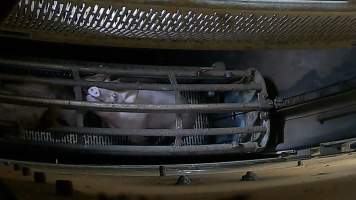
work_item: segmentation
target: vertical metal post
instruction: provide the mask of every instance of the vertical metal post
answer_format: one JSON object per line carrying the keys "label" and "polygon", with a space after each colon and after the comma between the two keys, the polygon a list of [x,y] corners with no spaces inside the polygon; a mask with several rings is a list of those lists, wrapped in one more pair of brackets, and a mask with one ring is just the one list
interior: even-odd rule
{"label": "vertical metal post", "polygon": [[[181,93],[176,89],[177,83],[177,81],[174,73],[172,72],[170,73],[169,74],[169,79],[174,89],[175,93],[175,103],[177,104],[181,104]],[[176,113],[176,129],[183,129],[183,125],[182,114],[180,113]],[[183,141],[182,137],[180,136],[176,136],[174,145],[177,146],[178,146],[182,145]]]}
{"label": "vertical metal post", "polygon": [[[74,90],[75,100],[80,101],[84,100],[83,99],[82,91],[82,87],[80,86],[75,85],[73,88]],[[77,111],[77,118],[76,116],[77,123],[76,121],[77,127],[83,127],[84,125],[84,119],[82,111]],[[79,71],[75,70],[72,70],[73,79],[77,81],[81,80],[80,79],[80,76]]]}

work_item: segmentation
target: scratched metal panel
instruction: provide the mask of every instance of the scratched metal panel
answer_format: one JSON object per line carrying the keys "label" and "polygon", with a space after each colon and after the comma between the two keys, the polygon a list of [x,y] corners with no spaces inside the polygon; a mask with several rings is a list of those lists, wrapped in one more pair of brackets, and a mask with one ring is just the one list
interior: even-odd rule
{"label": "scratched metal panel", "polygon": [[237,49],[267,47],[300,46],[344,46],[351,45],[356,39],[356,14],[353,4],[343,1],[297,1],[300,3],[287,3],[283,1],[279,3],[262,1],[261,2],[249,1],[245,5],[239,1],[192,1],[188,3],[173,1],[161,1],[154,1],[147,3],[149,1],[118,1],[110,4],[110,1],[97,1],[35,0],[20,0],[18,4],[0,26],[4,33],[10,35],[41,40],[61,42],[118,46],[199,49]]}

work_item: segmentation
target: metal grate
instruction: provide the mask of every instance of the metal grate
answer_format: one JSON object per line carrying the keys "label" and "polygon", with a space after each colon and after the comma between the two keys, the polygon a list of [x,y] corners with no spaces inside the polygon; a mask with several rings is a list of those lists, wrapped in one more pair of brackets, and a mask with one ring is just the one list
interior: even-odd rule
{"label": "metal grate", "polygon": [[[78,1],[36,0],[21,0],[16,8],[1,25],[4,30],[27,32],[32,32],[34,40],[37,37],[49,40],[61,38],[62,42],[70,35],[69,41],[80,42],[80,37],[87,37],[86,42],[105,38],[107,42],[103,41],[100,43],[115,45],[114,41],[125,46],[134,41],[121,42],[125,39],[134,40],[145,46],[153,44],[146,41],[158,41],[175,43],[198,42],[203,49],[205,45],[213,47],[220,44],[202,43],[218,41],[226,42],[220,46],[228,44],[225,48],[235,48],[239,46],[244,47],[248,42],[250,47],[261,45],[299,45],[302,41],[303,44],[328,45],[333,42],[352,42],[356,36],[356,16],[355,11],[348,11],[335,13],[330,11],[314,12],[286,11],[258,11],[231,9],[203,9],[180,7],[173,8],[161,6],[149,6],[145,4],[134,6],[130,4],[108,6],[107,4]],[[40,33],[52,33],[46,36]],[[192,47],[199,44],[192,44],[188,47]]]}
{"label": "metal grate", "polygon": [[[190,136],[183,138],[183,144],[186,145],[200,145],[207,144],[207,137],[205,136]],[[194,128],[196,129],[200,129],[209,128],[208,116],[206,114],[198,113],[195,120]],[[198,93],[190,92],[183,92],[183,94],[182,94],[185,98],[188,104],[197,104],[201,103],[201,97]]]}
{"label": "metal grate", "polygon": [[26,130],[23,136],[24,140],[33,142],[39,144],[69,144],[80,145],[99,146],[122,145],[126,145],[128,142],[127,137],[121,136],[102,136],[93,134],[89,134],[79,135],[75,133],[65,133],[59,136],[55,133],[48,131]]}

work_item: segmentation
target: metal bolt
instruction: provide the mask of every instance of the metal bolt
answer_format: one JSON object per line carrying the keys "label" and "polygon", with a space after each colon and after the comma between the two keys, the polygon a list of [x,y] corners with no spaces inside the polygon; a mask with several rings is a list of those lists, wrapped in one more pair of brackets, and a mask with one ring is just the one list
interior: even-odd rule
{"label": "metal bolt", "polygon": [[232,78],[233,75],[231,71],[226,71],[225,76],[227,78]]}
{"label": "metal bolt", "polygon": [[245,175],[242,176],[241,181],[253,181],[257,180],[257,175],[256,173],[251,171],[247,171]]}
{"label": "metal bolt", "polygon": [[166,176],[166,170],[164,166],[159,166],[159,172],[160,176]]}
{"label": "metal bolt", "polygon": [[60,196],[71,196],[73,193],[73,185],[71,181],[65,180],[56,180],[56,194]]}
{"label": "metal bolt", "polygon": [[260,119],[264,120],[268,120],[269,118],[269,113],[267,112],[261,112],[260,115]]}
{"label": "metal bolt", "polygon": [[213,63],[212,66],[213,68],[221,70],[225,70],[226,68],[226,64],[224,62],[220,61]]}
{"label": "metal bolt", "polygon": [[46,177],[45,173],[41,172],[34,172],[33,176],[35,184],[36,183],[45,183],[46,181]]}
{"label": "metal bolt", "polygon": [[181,176],[177,179],[176,185],[189,185],[193,182],[192,181],[188,176],[183,175]]}
{"label": "metal bolt", "polygon": [[22,175],[24,176],[28,176],[32,173],[31,172],[30,168],[26,167],[23,167],[22,170]]}
{"label": "metal bolt", "polygon": [[211,97],[215,96],[215,92],[213,91],[209,91],[208,94],[209,97]]}
{"label": "metal bolt", "polygon": [[297,166],[303,166],[304,164],[304,162],[300,160],[297,162]]}
{"label": "metal bolt", "polygon": [[260,95],[261,98],[266,99],[268,98],[268,94],[264,93],[266,92],[261,92]]}

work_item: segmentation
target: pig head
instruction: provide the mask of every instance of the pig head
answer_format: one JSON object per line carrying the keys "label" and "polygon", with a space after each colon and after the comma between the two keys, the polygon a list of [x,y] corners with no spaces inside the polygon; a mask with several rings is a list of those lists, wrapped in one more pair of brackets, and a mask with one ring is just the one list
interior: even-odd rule
{"label": "pig head", "polygon": [[[131,103],[140,104],[175,104],[175,94],[171,91],[159,91],[137,90],[130,90],[114,91],[96,87],[92,87],[88,89],[87,101],[96,102],[116,103],[125,104],[133,104]],[[174,129],[176,125],[176,115],[173,113],[139,113],[117,112],[96,112],[96,114],[102,118],[111,128],[134,129]],[[183,115],[183,128],[193,128],[195,121],[195,116],[187,113]],[[131,137],[128,138],[132,144],[141,144],[146,142],[145,137]]]}

